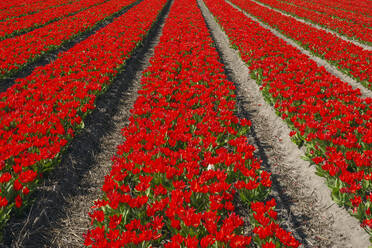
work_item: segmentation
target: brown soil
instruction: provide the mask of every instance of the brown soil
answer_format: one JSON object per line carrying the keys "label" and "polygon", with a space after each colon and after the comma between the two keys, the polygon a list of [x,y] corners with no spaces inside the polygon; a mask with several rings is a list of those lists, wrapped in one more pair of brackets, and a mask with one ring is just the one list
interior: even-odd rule
{"label": "brown soil", "polygon": [[[111,159],[118,145],[124,141],[120,130],[128,124],[128,119],[140,85],[141,72],[148,66],[148,62],[159,39],[163,25],[172,1],[170,0],[142,47],[140,47],[126,65],[124,70],[111,85],[106,93],[97,99],[97,108],[85,121],[86,127],[76,136],[58,167],[48,175],[34,196],[35,202],[23,217],[12,217],[5,231],[5,240],[1,247],[83,247],[83,235],[88,229],[90,222],[88,214],[94,200],[101,196],[101,188],[104,178],[111,168]],[[273,187],[271,196],[278,202],[279,217],[281,226],[290,231],[306,247],[369,247],[368,235],[360,228],[357,220],[349,215],[346,210],[337,206],[330,198],[330,192],[323,179],[315,175],[315,169],[300,158],[305,154],[289,139],[289,130],[283,121],[275,115],[274,109],[264,101],[255,81],[250,78],[248,69],[235,50],[230,48],[228,38],[215,22],[202,1],[198,1],[225,66],[226,73],[237,87],[239,114],[251,120],[253,124],[249,140],[257,149],[256,155],[260,158],[265,169],[272,172]],[[239,210],[244,213],[244,209]]]}
{"label": "brown soil", "polygon": [[302,242],[304,247],[369,247],[369,236],[359,225],[358,221],[343,208],[337,206],[332,200],[324,179],[315,175],[315,168],[300,158],[305,154],[290,140],[288,127],[275,113],[272,107],[265,102],[255,81],[250,78],[249,70],[236,51],[230,47],[228,38],[215,21],[203,3],[199,0],[199,3],[226,68],[226,72],[237,87],[239,114],[252,121],[252,130],[249,139],[250,143],[255,145],[257,149],[256,155],[262,160],[264,169],[271,171],[273,180],[272,195],[278,202],[278,211],[280,215],[281,225],[293,233],[298,240]]}
{"label": "brown soil", "polygon": [[325,60],[319,57],[314,55],[310,52],[300,46],[291,39],[286,37],[278,31],[268,25],[265,24],[259,20],[255,17],[246,12],[245,12],[235,5],[230,2],[231,1],[225,0],[235,8],[241,11],[248,17],[258,23],[264,28],[269,30],[278,37],[283,40],[290,45],[296,48],[301,51],[301,53],[305,54],[312,60],[317,63],[318,66],[323,66],[328,72],[337,77],[343,81],[346,82],[355,89],[360,89],[363,98],[372,97],[372,92],[366,88],[360,83],[354,79],[341,72],[337,67],[332,65]]}
{"label": "brown soil", "polygon": [[63,248],[72,247],[83,247],[83,234],[88,230],[90,223],[89,212],[94,200],[100,197],[105,175],[109,173],[112,164],[111,159],[116,151],[116,147],[124,141],[120,130],[129,123],[130,111],[137,97],[142,72],[149,64],[149,59],[153,53],[153,49],[158,42],[164,22],[172,1],[169,1],[144,42],[127,63],[123,71],[110,86],[107,92],[98,98],[96,103],[97,108],[85,121],[86,126],[74,139],[63,158],[61,164],[45,178],[44,184],[40,186],[35,196],[36,200],[24,217],[12,217],[5,231],[5,240],[1,247],[59,247]]}
{"label": "brown soil", "polygon": [[275,8],[272,7],[268,5],[255,0],[250,0],[262,6],[270,9],[277,12],[282,14],[283,15],[294,18],[295,19],[300,22],[304,23],[308,25],[327,32],[332,34],[338,37],[339,38],[352,43],[355,45],[359,46],[366,50],[371,51],[372,51],[372,47],[367,44],[364,44],[357,41],[359,40],[355,40],[344,35],[342,35],[334,31],[321,26],[322,25],[312,23],[312,22],[305,20],[301,18],[290,15],[279,9]]}

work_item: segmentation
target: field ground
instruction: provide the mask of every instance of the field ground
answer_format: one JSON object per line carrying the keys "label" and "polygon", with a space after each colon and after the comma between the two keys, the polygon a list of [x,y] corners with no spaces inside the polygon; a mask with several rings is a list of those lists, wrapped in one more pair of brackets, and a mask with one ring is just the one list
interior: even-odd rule
{"label": "field ground", "polygon": [[[173,6],[181,0],[169,0],[161,10],[155,22],[141,44],[134,48],[124,63],[119,73],[114,74],[105,92],[97,97],[91,112],[84,118],[84,128],[78,130],[53,170],[44,174],[41,181],[31,194],[32,201],[23,210],[22,214],[12,214],[4,229],[4,238],[0,247],[84,247],[84,233],[93,228],[89,214],[96,199],[108,199],[102,189],[105,182],[105,175],[109,175],[113,165],[113,156],[118,156],[118,148],[125,140],[123,129],[130,126],[136,101],[142,93],[144,76],[143,72],[151,66],[150,60],[156,53],[166,23]],[[332,190],[327,185],[327,180],[317,175],[315,165],[303,159],[307,153],[306,146],[298,147],[291,139],[290,134],[293,129],[278,114],[279,110],[267,101],[263,95],[261,87],[237,49],[233,44],[218,19],[203,0],[195,0],[203,17],[228,79],[235,85],[236,114],[239,118],[250,120],[252,124],[246,137],[248,142],[256,148],[254,154],[261,162],[262,170],[270,172],[272,182],[270,195],[262,201],[274,198],[278,204],[275,209],[278,214],[277,223],[285,230],[292,233],[293,237],[301,243],[301,247],[370,247],[370,236],[361,226],[360,220],[352,216],[350,207],[339,205],[332,199]],[[71,49],[103,31],[122,16],[135,10],[143,1],[134,2],[88,30],[84,31],[55,49],[42,55],[11,76],[0,79],[0,101],[5,102],[9,94],[21,81],[31,79],[37,69],[58,62],[62,54],[68,54]],[[329,74],[360,92],[358,96],[370,111],[364,114],[365,122],[371,123],[372,104],[372,91],[333,64],[303,47],[297,42],[250,14],[245,12],[246,17],[267,30],[287,44],[297,49]],[[368,43],[350,39],[325,27],[294,17],[304,23],[323,30],[363,48],[367,55],[367,60],[372,61],[371,48]],[[238,199],[235,212],[245,220],[249,222],[252,212]],[[8,119],[3,103],[0,107],[0,123]],[[365,170],[366,175],[371,172],[372,159],[366,156],[369,164]],[[244,13],[243,9],[226,0],[234,9]],[[372,192],[372,183],[366,181],[367,188],[364,192]],[[10,6],[0,5],[0,16]],[[371,152],[370,142],[362,148]],[[368,208],[371,204],[365,196],[363,200]],[[1,167],[0,176],[6,172],[6,167]],[[252,0],[266,9],[267,5]],[[6,187],[1,184],[0,189],[4,192]],[[372,128],[372,125],[366,124],[367,128]],[[4,130],[0,137],[5,137]],[[253,243],[252,247],[260,246]],[[345,2],[345,8],[350,8]]]}

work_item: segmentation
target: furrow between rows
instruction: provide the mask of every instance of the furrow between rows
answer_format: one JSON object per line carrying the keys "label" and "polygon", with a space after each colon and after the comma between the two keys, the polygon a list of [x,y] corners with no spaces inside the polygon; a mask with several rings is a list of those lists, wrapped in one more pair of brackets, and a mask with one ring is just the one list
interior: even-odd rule
{"label": "furrow between rows", "polygon": [[5,239],[3,245],[11,247],[80,247],[84,244],[83,233],[88,229],[90,224],[88,215],[92,202],[101,196],[101,188],[104,182],[104,175],[108,174],[111,166],[111,159],[115,152],[115,148],[122,142],[121,129],[128,125],[131,110],[138,95],[139,85],[142,72],[149,64],[149,60],[153,53],[153,49],[159,41],[164,23],[172,1],[168,1],[155,24],[141,46],[136,50],[126,63],[122,72],[118,74],[106,92],[97,98],[95,110],[84,120],[85,128],[76,136],[63,156],[60,164],[53,172],[49,173],[35,193],[35,201],[23,216],[11,218],[5,230]]}
{"label": "furrow between rows", "polygon": [[39,29],[30,32],[23,35],[0,41],[0,55],[3,59],[0,62],[0,92],[4,92],[8,88],[19,81],[20,78],[24,78],[30,75],[36,67],[47,65],[57,59],[60,54],[67,51],[80,42],[85,40],[112,22],[141,1],[129,0],[125,1],[115,0],[111,0],[104,3],[84,11],[78,14],[58,21]]}
{"label": "furrow between rows", "polygon": [[257,155],[263,162],[264,168],[272,172],[273,190],[272,195],[278,202],[278,211],[282,220],[282,225],[286,226],[305,247],[365,247],[369,245],[368,236],[358,223],[348,212],[334,204],[330,196],[331,192],[326,185],[325,180],[315,175],[315,169],[310,167],[310,163],[301,159],[306,155],[290,139],[289,134],[291,130],[286,126],[285,122],[275,114],[275,110],[269,104],[265,102],[255,80],[251,78],[249,69],[240,57],[238,52],[232,48],[229,40],[203,2],[199,1],[201,8],[215,40],[229,76],[236,85],[239,108],[239,112],[242,118],[247,118],[253,122],[249,136],[249,141],[257,147]]}

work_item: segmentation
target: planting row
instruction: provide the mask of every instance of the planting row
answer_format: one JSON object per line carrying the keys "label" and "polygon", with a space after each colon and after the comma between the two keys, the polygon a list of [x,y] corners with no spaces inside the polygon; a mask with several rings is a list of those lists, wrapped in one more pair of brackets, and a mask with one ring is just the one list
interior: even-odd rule
{"label": "planting row", "polygon": [[[275,201],[262,202],[266,197],[271,185],[270,174],[260,170],[260,164],[253,156],[254,147],[248,144],[245,136],[249,128],[249,121],[237,118],[234,113],[236,102],[233,83],[227,80],[200,10],[195,0],[175,0],[165,23],[160,41],[156,47],[154,56],[150,60],[151,64],[143,73],[139,95],[134,105],[129,125],[121,131],[126,141],[119,145],[110,174],[106,176],[103,187],[104,197],[95,202],[91,216],[93,226],[86,235],[85,245],[91,247],[232,247],[247,247],[252,241],[263,247],[298,247],[299,243],[276,223]],[[235,210],[236,206],[233,201],[239,197],[251,214],[247,223]],[[245,230],[249,225],[250,233]]]}
{"label": "planting row", "polygon": [[359,46],[353,44],[325,31],[313,27],[298,21],[291,17],[286,16],[278,12],[262,6],[250,0],[231,0],[231,2],[235,4],[248,13],[256,17],[260,20],[274,28],[286,36],[292,39],[306,49],[335,65],[338,69],[354,78],[370,90],[372,89],[372,51],[366,50]]}
{"label": "planting row", "polygon": [[[289,4],[280,0],[259,0],[259,2],[263,3],[269,6],[277,9],[286,13],[313,23],[318,24],[324,27],[335,31],[341,34],[351,38],[356,39],[364,43],[372,44],[372,37],[371,26],[366,26],[367,23],[359,23],[359,24],[344,20],[339,19],[334,17],[312,11],[305,8],[296,6],[292,4]],[[371,18],[368,19],[371,21]]]}
{"label": "planting row", "polygon": [[353,214],[361,221],[363,226],[370,232],[372,225],[371,207],[372,203],[372,117],[371,98],[361,99],[359,91],[353,89],[347,84],[327,72],[324,68],[320,67],[297,49],[289,45],[230,5],[223,0],[205,0],[207,6],[225,31],[232,44],[240,53],[242,58],[249,66],[252,77],[256,79],[266,100],[273,105],[277,112],[287,123],[292,130],[291,135],[294,142],[300,146],[305,144],[307,151],[306,156],[312,163],[316,164],[319,175],[324,176],[332,190],[332,197],[339,204],[343,204],[353,210]]}
{"label": "planting row", "polygon": [[352,13],[344,10],[339,9],[335,9],[327,6],[323,6],[317,3],[312,2],[303,0],[286,0],[284,1],[304,8],[308,10],[310,10],[340,19],[347,20],[354,23],[363,25],[367,27],[371,27],[372,25],[372,18],[361,14],[356,13]]}
{"label": "planting row", "polygon": [[26,32],[62,18],[75,14],[81,11],[98,4],[108,0],[78,0],[69,4],[50,9],[48,9],[29,15],[11,19],[5,21],[0,23],[0,40],[12,37],[18,34]]}
{"label": "planting row", "polygon": [[165,0],[145,0],[87,39],[62,54],[52,63],[34,70],[32,74],[26,78],[17,80],[16,84],[0,95],[0,228],[5,224],[11,211],[17,208],[21,208],[29,193],[33,191],[44,172],[49,170],[58,163],[62,153],[78,129],[84,126],[82,119],[95,107],[94,103],[96,96],[104,91],[134,50],[141,42],[148,32],[165,4]]}
{"label": "planting row", "polygon": [[349,1],[329,0],[311,0],[311,2],[313,2],[317,4],[322,5],[336,9],[338,9],[348,11],[352,13],[362,14],[369,17],[372,17],[371,9],[370,8],[370,4],[371,4],[369,0],[363,1],[355,1],[349,0]]}
{"label": "planting row", "polygon": [[48,1],[33,2],[29,4],[22,6],[9,9],[0,9],[0,21],[4,21],[10,18],[13,18],[22,16],[35,13],[45,9],[51,8],[71,3],[74,0],[64,0],[60,1],[52,0],[46,0]]}
{"label": "planting row", "polygon": [[45,53],[55,50],[62,46],[63,44],[81,34],[84,32],[88,31],[96,25],[110,17],[117,12],[134,2],[134,0],[111,0],[104,3],[81,12],[77,14],[60,20],[46,26],[19,36],[0,41],[0,57],[3,58],[0,62],[0,78],[7,78],[25,67],[32,62],[36,60]]}
{"label": "planting row", "polygon": [[[25,5],[35,1],[29,0],[14,0],[12,1],[4,1],[0,2],[0,9],[10,9],[16,7],[24,6]],[[39,2],[42,0],[37,0],[37,2]]]}

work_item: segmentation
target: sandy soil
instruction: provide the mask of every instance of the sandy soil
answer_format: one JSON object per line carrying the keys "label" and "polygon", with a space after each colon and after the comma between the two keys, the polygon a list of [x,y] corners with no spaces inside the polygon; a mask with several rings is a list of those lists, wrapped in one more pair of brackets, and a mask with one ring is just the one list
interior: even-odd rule
{"label": "sandy soil", "polygon": [[272,172],[273,186],[273,196],[279,204],[278,210],[282,221],[282,226],[294,233],[295,237],[302,242],[304,247],[369,247],[369,236],[359,225],[358,221],[343,208],[337,206],[332,200],[324,179],[315,175],[315,168],[310,166],[308,162],[301,159],[304,154],[290,139],[288,135],[290,131],[286,125],[275,113],[272,107],[265,102],[255,81],[250,78],[248,68],[240,58],[237,52],[230,47],[228,39],[214,20],[203,3],[199,0],[200,5],[225,66],[227,74],[237,87],[237,92],[239,108],[239,114],[252,120],[252,132],[248,140],[257,147],[257,155],[263,162],[264,168]]}
{"label": "sandy soil", "polygon": [[39,189],[35,196],[36,200],[24,217],[12,218],[8,225],[5,235],[6,239],[1,247],[59,247],[63,248],[72,247],[83,247],[83,235],[88,229],[90,222],[88,214],[94,200],[100,197],[105,175],[109,173],[112,164],[111,159],[116,151],[117,146],[123,142],[123,138],[121,134],[121,129],[129,124],[130,111],[137,97],[137,92],[140,86],[140,80],[143,70],[148,66],[148,62],[159,39],[165,18],[168,12],[172,1],[169,1],[144,43],[127,62],[123,72],[119,74],[106,93],[98,97],[96,110],[85,121],[86,127],[75,137],[67,152],[63,157],[62,164],[47,176],[45,182]]}
{"label": "sandy soil", "polygon": [[348,41],[356,45],[361,47],[366,50],[371,51],[372,51],[372,47],[366,44],[361,43],[356,40],[344,35],[342,35],[334,31],[321,26],[322,25],[312,23],[312,22],[305,20],[301,18],[290,15],[283,11],[276,8],[274,8],[266,4],[254,0],[250,0],[262,6],[270,9],[277,12],[289,17],[291,17],[297,20],[298,21],[306,24],[321,30],[325,31],[334,35],[346,41]]}
{"label": "sandy soil", "polygon": [[[131,109],[136,98],[142,71],[148,66],[148,62],[159,39],[163,25],[172,1],[171,0],[142,46],[127,63],[123,71],[110,86],[107,92],[97,99],[97,108],[85,121],[86,127],[74,139],[58,168],[49,174],[35,195],[36,200],[23,217],[13,217],[5,231],[5,241],[0,247],[82,247],[83,240],[82,236],[89,226],[88,212],[94,200],[100,197],[104,177],[111,169],[111,160],[117,146],[124,141],[120,131],[127,124]],[[201,0],[198,0],[222,59],[227,74],[237,87],[239,114],[251,120],[253,124],[249,140],[257,149],[256,155],[260,158],[265,169],[272,172],[273,187],[271,196],[277,200],[281,226],[292,232],[298,240],[302,242],[304,247],[369,247],[368,235],[360,228],[357,220],[349,215],[346,210],[337,206],[330,198],[330,191],[326,186],[324,179],[315,175],[315,169],[301,158],[304,154],[289,138],[289,130],[284,122],[276,116],[273,108],[264,101],[255,81],[250,78],[248,69],[235,50],[231,49],[227,37],[217,25]]]}
{"label": "sandy soil", "polygon": [[327,71],[353,87],[353,89],[359,89],[363,98],[372,97],[372,92],[366,88],[360,83],[354,79],[348,76],[339,70],[338,71],[337,67],[332,65],[325,60],[312,54],[307,50],[303,48],[293,41],[282,34],[278,31],[265,24],[253,16],[245,12],[235,5],[230,2],[231,1],[225,0],[235,8],[241,11],[248,17],[258,23],[263,27],[269,30],[278,37],[280,38],[290,45],[296,48],[306,55],[320,66],[323,66]]}

